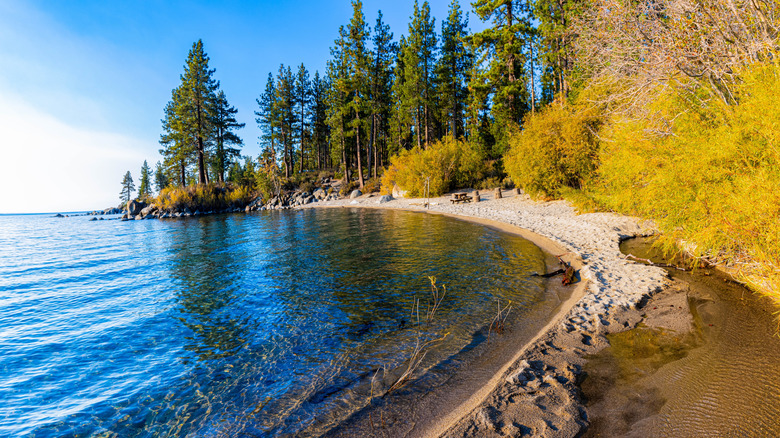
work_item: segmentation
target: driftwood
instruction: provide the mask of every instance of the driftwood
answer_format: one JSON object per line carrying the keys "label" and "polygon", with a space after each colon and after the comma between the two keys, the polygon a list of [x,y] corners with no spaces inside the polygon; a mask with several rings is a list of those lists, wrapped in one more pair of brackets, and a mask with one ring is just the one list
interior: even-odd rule
{"label": "driftwood", "polygon": [[687,271],[686,269],[678,266],[664,263],[655,263],[648,259],[639,258],[631,254],[625,256],[626,259],[631,259],[637,261],[642,262],[650,266],[660,267],[665,268],[672,268],[681,271]]}
{"label": "driftwood", "polygon": [[558,255],[557,258],[562,266],[562,268],[552,272],[544,274],[533,273],[532,276],[536,276],[544,278],[548,278],[563,274],[562,283],[564,285],[568,285],[573,283],[576,279],[576,275],[577,271],[568,263],[561,259],[562,255]]}

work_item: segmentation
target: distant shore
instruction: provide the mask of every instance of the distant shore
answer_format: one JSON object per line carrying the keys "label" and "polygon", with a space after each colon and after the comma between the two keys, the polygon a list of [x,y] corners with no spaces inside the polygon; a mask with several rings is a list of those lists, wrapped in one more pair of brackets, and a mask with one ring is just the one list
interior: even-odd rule
{"label": "distant shore", "polygon": [[[518,435],[531,432],[533,436],[575,436],[587,427],[576,382],[585,356],[607,347],[606,334],[632,328],[642,319],[635,309],[638,304],[671,284],[662,268],[633,263],[620,253],[619,244],[623,239],[654,234],[652,224],[633,218],[605,213],[578,215],[566,201],[536,202],[521,194],[506,189],[498,200],[494,191],[480,193],[481,202],[452,204],[449,196],[426,199],[395,199],[379,203],[380,196],[372,195],[307,204],[300,208],[372,208],[408,210],[450,215],[520,235],[554,256],[560,255],[578,269],[580,280],[568,301],[561,304],[557,313],[537,335],[523,345],[516,345],[517,353],[483,390],[464,398],[459,405],[433,411],[415,413],[415,422],[386,420],[384,432],[394,436],[487,436]],[[359,436],[375,429],[359,415],[327,436]],[[519,398],[519,394],[533,395]]]}

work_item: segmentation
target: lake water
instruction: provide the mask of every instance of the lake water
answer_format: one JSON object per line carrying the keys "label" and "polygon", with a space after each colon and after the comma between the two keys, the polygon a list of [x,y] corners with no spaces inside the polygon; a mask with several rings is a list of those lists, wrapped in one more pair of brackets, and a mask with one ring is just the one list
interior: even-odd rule
{"label": "lake water", "polygon": [[[517,319],[544,296],[543,281],[529,274],[544,271],[544,254],[526,240],[482,226],[441,216],[406,212],[357,209],[326,209],[222,215],[176,220],[130,221],[88,221],[89,217],[54,218],[50,215],[0,216],[0,436],[242,436],[317,435],[369,403],[371,394],[366,385],[380,371],[385,374],[401,369],[417,339],[430,340],[449,334],[429,351],[420,369],[431,368],[464,348],[495,316],[497,303],[511,300]],[[420,321],[413,310],[417,299],[422,320],[430,298],[430,275],[447,286],[447,294],[430,324]]]}

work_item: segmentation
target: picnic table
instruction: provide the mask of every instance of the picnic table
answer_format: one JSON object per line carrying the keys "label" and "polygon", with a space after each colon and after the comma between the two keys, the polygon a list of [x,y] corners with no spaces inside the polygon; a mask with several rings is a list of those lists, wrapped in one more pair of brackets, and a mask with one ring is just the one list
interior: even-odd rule
{"label": "picnic table", "polygon": [[472,197],[468,196],[468,194],[466,193],[453,193],[451,198],[450,200],[452,204],[463,202],[470,202],[472,201]]}

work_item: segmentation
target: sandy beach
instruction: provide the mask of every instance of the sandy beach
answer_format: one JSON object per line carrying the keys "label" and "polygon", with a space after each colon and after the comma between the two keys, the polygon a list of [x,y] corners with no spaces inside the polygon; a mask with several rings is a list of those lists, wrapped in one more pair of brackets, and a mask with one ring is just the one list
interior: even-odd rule
{"label": "sandy beach", "polygon": [[[380,436],[482,436],[528,436],[567,437],[579,434],[588,425],[577,383],[586,356],[596,353],[608,345],[604,335],[633,328],[639,321],[653,316],[643,315],[635,308],[654,294],[673,285],[663,269],[633,262],[620,253],[619,242],[628,238],[654,234],[652,224],[633,218],[605,213],[578,215],[566,201],[537,202],[507,189],[501,199],[493,199],[495,192],[481,193],[481,202],[452,204],[449,196],[428,199],[427,208],[424,199],[397,199],[379,204],[379,196],[365,195],[355,198],[309,204],[306,208],[350,207],[400,209],[450,215],[519,234],[554,256],[560,255],[578,269],[580,279],[569,299],[559,307],[557,314],[529,341],[516,347],[516,353],[486,385],[449,412],[424,415],[396,430],[389,426],[371,433]],[[359,429],[347,427],[331,436],[355,436]],[[670,324],[686,324],[687,311],[673,316]]]}

